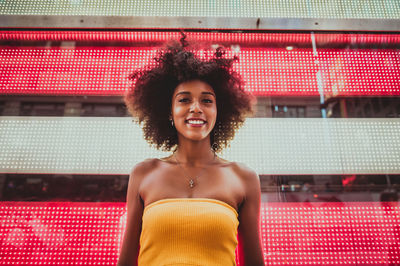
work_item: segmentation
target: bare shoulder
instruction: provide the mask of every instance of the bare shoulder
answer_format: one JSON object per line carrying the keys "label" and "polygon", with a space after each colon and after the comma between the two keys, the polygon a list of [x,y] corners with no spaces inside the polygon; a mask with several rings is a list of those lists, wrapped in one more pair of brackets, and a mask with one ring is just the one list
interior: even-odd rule
{"label": "bare shoulder", "polygon": [[231,162],[230,164],[233,170],[243,178],[246,179],[258,179],[258,176],[256,172],[252,169],[245,165],[245,164],[237,162]]}
{"label": "bare shoulder", "polygon": [[150,158],[136,164],[132,169],[130,173],[130,178],[132,178],[134,177],[138,179],[141,179],[147,175],[152,171],[157,168],[160,162],[160,160],[156,158]]}
{"label": "bare shoulder", "polygon": [[230,162],[230,165],[232,169],[239,177],[246,186],[248,188],[256,188],[260,186],[259,176],[258,175],[255,171],[244,164],[242,163],[234,162]]}
{"label": "bare shoulder", "polygon": [[258,174],[252,169],[242,163],[229,161],[224,159],[220,157],[218,157],[219,162],[222,167],[228,167],[234,172],[238,175],[238,177],[244,180],[253,181],[253,182],[259,180]]}

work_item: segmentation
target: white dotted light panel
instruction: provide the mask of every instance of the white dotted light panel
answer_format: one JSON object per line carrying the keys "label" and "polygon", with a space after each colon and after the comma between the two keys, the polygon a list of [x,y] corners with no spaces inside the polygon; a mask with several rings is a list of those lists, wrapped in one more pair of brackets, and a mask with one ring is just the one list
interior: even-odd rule
{"label": "white dotted light panel", "polygon": [[6,172],[13,172],[20,173],[24,172],[37,173],[51,172],[74,173],[129,173],[134,164],[148,157],[159,157],[163,154],[151,148],[143,139],[141,129],[128,118],[78,118],[66,117],[58,118],[36,117],[0,117],[0,146],[2,151],[0,155],[1,169]]}
{"label": "white dotted light panel", "polygon": [[134,1],[98,0],[94,1],[86,0],[63,0],[57,1],[37,0],[2,0],[0,3],[0,14],[15,15],[77,15],[100,16],[183,16],[218,17],[245,17],[286,18],[324,18],[347,19],[351,18],[364,19],[372,18],[375,19],[396,19],[400,18],[400,7],[397,0],[385,0],[381,1],[371,0],[332,0],[328,1],[322,0],[299,0],[295,1],[289,0],[224,0],[220,1],[202,0],[181,1],[167,0],[144,0]]}
{"label": "white dotted light panel", "polygon": [[[260,233],[265,265],[398,265],[400,261],[400,208],[397,202],[381,203],[377,202],[299,203],[262,203],[260,213]],[[116,265],[121,241],[126,223],[126,211],[124,203],[78,203],[56,202],[51,203],[15,202],[0,202],[0,265]]]}
{"label": "white dotted light panel", "polygon": [[[250,166],[260,174],[361,174],[365,173],[378,174],[400,173],[400,119],[335,119],[309,118],[281,119],[249,118],[244,127],[239,131],[230,148],[224,151],[221,156],[229,160],[242,162]],[[133,166],[146,158],[165,156],[169,153],[160,152],[150,147],[143,139],[141,129],[128,118],[40,117],[0,117],[0,172],[9,173],[78,173],[107,174],[128,174]]]}

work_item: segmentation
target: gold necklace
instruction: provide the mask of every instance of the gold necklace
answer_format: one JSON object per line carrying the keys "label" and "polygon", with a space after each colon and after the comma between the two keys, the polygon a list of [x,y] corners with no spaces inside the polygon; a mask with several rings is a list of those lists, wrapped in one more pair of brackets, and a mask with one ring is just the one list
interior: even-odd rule
{"label": "gold necklace", "polygon": [[[203,167],[200,172],[194,179],[190,177],[190,176],[186,171],[179,161],[178,160],[174,151],[173,155],[177,164],[178,164],[181,169],[182,167],[183,172],[185,173],[185,177],[189,178],[188,179],[190,189],[191,188],[192,188],[196,185],[197,181],[198,178],[203,174],[206,167]],[[216,157],[216,155],[214,151],[214,156],[212,162],[214,162]]]}

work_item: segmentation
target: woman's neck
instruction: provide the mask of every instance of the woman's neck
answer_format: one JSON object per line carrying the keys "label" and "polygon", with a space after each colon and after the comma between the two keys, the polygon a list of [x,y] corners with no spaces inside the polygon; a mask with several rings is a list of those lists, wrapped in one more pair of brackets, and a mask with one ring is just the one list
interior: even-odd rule
{"label": "woman's neck", "polygon": [[212,161],[215,155],[212,149],[211,150],[210,139],[206,140],[197,142],[191,141],[179,141],[179,144],[175,154],[180,163],[186,164],[190,166],[197,166],[202,165],[211,161]]}

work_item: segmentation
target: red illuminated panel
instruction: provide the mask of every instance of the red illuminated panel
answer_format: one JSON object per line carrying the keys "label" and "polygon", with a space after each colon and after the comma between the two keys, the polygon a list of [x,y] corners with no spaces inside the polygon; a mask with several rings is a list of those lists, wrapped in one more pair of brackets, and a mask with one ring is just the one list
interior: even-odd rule
{"label": "red illuminated panel", "polygon": [[123,231],[122,221],[125,210],[125,204],[121,203],[94,204],[90,203],[67,203],[63,202],[55,203],[4,203],[0,204],[0,265],[26,265],[30,264],[53,265],[59,264],[66,265],[75,265],[79,264],[92,265],[116,265],[120,237]]}
{"label": "red illuminated panel", "polygon": [[[319,49],[318,56],[314,56],[312,49],[302,49],[290,51],[283,49],[242,48],[238,54],[240,61],[233,66],[243,77],[246,82],[245,89],[255,95],[319,95],[317,72],[321,72],[321,78],[320,87],[326,95],[399,95],[400,81],[400,63],[398,59],[400,52],[391,50],[374,50],[348,51],[329,49]],[[127,77],[131,72],[152,62],[156,53],[156,49],[144,48],[111,48],[43,49],[27,48],[4,48],[0,50],[0,93],[9,94],[86,95],[122,95],[129,86]],[[208,58],[212,52],[198,51],[199,55],[204,58]],[[232,50],[228,56],[233,56]]]}
{"label": "red illuminated panel", "polygon": [[373,45],[396,45],[400,43],[400,34],[381,34],[359,33],[355,34],[349,33],[315,33],[316,46],[319,48],[326,46],[349,44],[356,45],[362,45],[362,47]]}
{"label": "red illuminated panel", "polygon": [[339,95],[399,95],[400,89],[400,51],[388,50],[383,50],[375,51],[371,50],[351,51],[339,51],[336,49],[324,49],[318,52],[323,84],[326,94]]}
{"label": "red illuminated panel", "polygon": [[[263,203],[261,210],[261,229],[262,245],[265,256],[265,263],[269,265],[296,265],[303,264],[322,265],[354,265],[358,264],[381,265],[396,265],[400,263],[400,208],[397,203],[359,202],[313,203]],[[62,202],[54,203],[0,202],[0,265],[13,265],[30,264],[53,265],[57,264],[113,265],[117,262],[119,247],[125,224],[125,203],[70,203]]]}
{"label": "red illuminated panel", "polygon": [[[44,94],[67,95],[122,95],[129,85],[127,77],[135,70],[153,62],[156,53],[155,49],[142,48],[128,49],[124,48],[112,49],[31,49],[27,48],[19,49],[8,48],[0,50],[0,82],[1,86],[0,93],[15,94]],[[312,50],[288,52],[284,50],[250,49],[243,49],[239,54],[241,61],[235,65],[235,69],[242,74],[243,78],[247,81],[245,88],[256,95],[289,95],[293,94],[312,95],[317,93],[316,80],[316,67],[313,63]],[[209,58],[213,52],[198,51],[199,56],[203,58]],[[228,56],[233,56],[233,51]]]}
{"label": "red illuminated panel", "polygon": [[[178,32],[151,32],[147,31],[131,32],[109,31],[0,31],[0,40],[11,41],[91,41],[89,42],[103,41],[134,42],[134,43],[147,42],[155,43],[164,42],[173,39],[178,40],[182,35]],[[255,33],[249,32],[241,33],[237,32],[233,33],[211,32],[185,32],[189,39],[209,43],[211,40],[213,43],[258,45],[263,44],[270,43],[302,45],[307,44],[311,45],[311,33]],[[376,34],[370,33],[366,34],[336,33],[316,33],[315,36],[317,47],[326,45],[347,44],[380,44],[391,45],[400,43],[400,34]]]}
{"label": "red illuminated panel", "polygon": [[[107,41],[130,42],[138,43],[143,42],[150,43],[162,43],[172,39],[179,40],[182,35],[178,32],[148,32],[144,31],[136,32],[128,32],[96,31],[92,32],[76,31],[0,31],[0,40],[13,41],[78,41],[83,42],[88,41],[92,42],[101,41]],[[299,33],[295,34],[289,33],[229,33],[207,32],[185,32],[189,40],[192,39],[201,42],[213,43],[259,45],[265,43],[281,43],[310,44],[311,47],[311,37],[309,33]]]}

